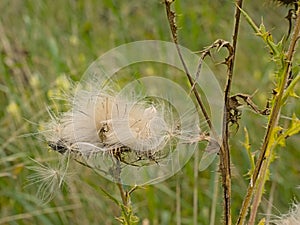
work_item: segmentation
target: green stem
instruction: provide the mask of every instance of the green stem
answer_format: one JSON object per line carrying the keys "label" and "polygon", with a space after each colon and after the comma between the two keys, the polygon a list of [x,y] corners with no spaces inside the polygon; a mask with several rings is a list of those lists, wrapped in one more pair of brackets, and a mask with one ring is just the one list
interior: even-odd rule
{"label": "green stem", "polygon": [[[264,164],[268,161],[266,157],[267,150],[271,147],[270,144],[270,140],[278,123],[278,119],[279,117],[286,86],[288,79],[289,72],[291,71],[291,64],[295,51],[295,50],[300,33],[300,8],[298,8],[296,22],[294,30],[290,44],[288,50],[286,59],[283,66],[282,79],[279,85],[279,90],[275,98],[274,104],[272,108],[267,127],[267,130],[264,138],[263,143],[260,154],[255,167],[250,183],[248,187],[246,196],[244,199],[237,223],[237,225],[241,225],[244,224],[245,219],[254,191],[254,190],[257,185],[258,177],[264,175],[261,172]],[[261,182],[265,182],[264,179],[261,179]],[[270,153],[268,156],[270,157]]]}
{"label": "green stem", "polygon": [[248,225],[254,225],[257,213],[258,208],[260,204],[262,196],[263,196],[264,187],[267,177],[268,168],[269,168],[271,162],[272,152],[273,148],[268,154],[270,155],[267,158],[266,163],[264,163],[261,171],[261,175],[258,179],[258,185],[253,201],[249,220]]}

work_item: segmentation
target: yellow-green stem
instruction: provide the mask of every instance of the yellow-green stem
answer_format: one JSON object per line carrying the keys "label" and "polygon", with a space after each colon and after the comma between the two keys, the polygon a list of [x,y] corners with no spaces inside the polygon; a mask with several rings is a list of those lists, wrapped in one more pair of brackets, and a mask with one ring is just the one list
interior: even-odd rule
{"label": "yellow-green stem", "polygon": [[250,203],[255,188],[257,184],[257,179],[261,172],[262,166],[266,159],[266,154],[267,150],[270,146],[270,139],[275,127],[276,127],[278,122],[278,118],[280,114],[280,110],[282,105],[282,98],[283,98],[286,85],[288,78],[289,73],[291,69],[291,64],[295,50],[297,42],[299,38],[300,32],[300,8],[298,7],[296,23],[290,44],[288,50],[282,74],[282,81],[281,79],[279,90],[275,98],[274,104],[271,111],[268,124],[266,133],[261,150],[260,155],[257,161],[247,192],[246,196],[244,199],[240,213],[239,217],[236,224],[239,225],[245,224],[244,223]]}

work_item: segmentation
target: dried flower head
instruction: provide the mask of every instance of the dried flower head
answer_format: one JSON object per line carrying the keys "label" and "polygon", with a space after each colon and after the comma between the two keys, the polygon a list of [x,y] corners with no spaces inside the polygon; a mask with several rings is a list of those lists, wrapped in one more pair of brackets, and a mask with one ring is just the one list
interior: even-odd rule
{"label": "dried flower head", "polygon": [[162,109],[156,106],[148,100],[141,101],[137,101],[102,91],[97,93],[90,91],[82,90],[77,93],[76,99],[74,99],[74,106],[70,111],[63,113],[58,117],[51,114],[52,121],[47,126],[47,130],[44,134],[49,146],[54,150],[63,154],[67,152],[82,156],[87,159],[98,154],[113,156],[118,160],[131,165],[137,165],[136,161],[148,161],[148,163],[153,163],[166,156],[170,150],[165,148],[176,132],[175,125],[167,123]]}
{"label": "dried flower head", "polygon": [[[88,67],[76,89],[70,90],[74,96],[66,100],[70,107],[67,111],[62,108],[64,112],[57,116],[50,113],[51,121],[45,126],[44,137],[50,147],[63,155],[70,154],[77,161],[93,169],[113,181],[121,182],[127,185],[142,185],[164,180],[178,172],[188,161],[197,148],[198,141],[209,140],[209,128],[206,123],[199,123],[199,116],[198,111],[189,93],[179,84],[162,76],[147,76],[136,79],[130,76],[130,81],[123,79],[123,69],[131,65],[145,61],[163,63],[182,70],[182,65],[176,56],[176,49],[173,44],[156,41],[146,41],[126,44],[113,49],[99,58]],[[205,94],[207,89],[207,101],[211,108],[211,120],[214,126],[214,135],[218,136],[221,132],[221,122],[223,108],[222,91],[208,67],[204,66],[197,82]],[[183,50],[189,60],[190,71],[194,71],[199,58],[183,47]],[[214,154],[219,150],[219,145],[210,144],[208,150]],[[120,179],[115,179],[115,174],[119,175]],[[200,120],[206,120],[203,116]],[[220,138],[214,137],[215,141]]]}

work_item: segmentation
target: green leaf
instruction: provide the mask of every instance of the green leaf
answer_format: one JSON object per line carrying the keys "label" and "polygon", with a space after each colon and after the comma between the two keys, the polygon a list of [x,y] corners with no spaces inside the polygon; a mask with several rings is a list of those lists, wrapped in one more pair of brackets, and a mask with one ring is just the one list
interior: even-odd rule
{"label": "green leaf", "polygon": [[246,20],[253,29],[255,31],[256,35],[262,37],[262,38],[267,45],[268,45],[275,60],[281,59],[284,57],[283,50],[283,40],[276,44],[274,43],[272,35],[266,29],[262,21],[262,23],[260,24],[259,28],[252,19],[243,9],[239,8],[241,12],[244,16]]}

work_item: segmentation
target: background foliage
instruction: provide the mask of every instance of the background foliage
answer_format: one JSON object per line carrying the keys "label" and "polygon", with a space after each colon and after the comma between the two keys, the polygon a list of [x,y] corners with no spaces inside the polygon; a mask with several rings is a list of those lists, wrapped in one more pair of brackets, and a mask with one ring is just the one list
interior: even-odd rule
{"label": "background foliage", "polygon": [[[44,204],[36,197],[37,185],[28,185],[28,177],[32,172],[27,167],[35,163],[29,158],[50,163],[57,160],[57,153],[49,151],[47,145],[35,134],[42,123],[48,119],[47,104],[54,105],[58,112],[65,107],[63,100],[52,102],[51,97],[58,96],[70,88],[70,80],[78,81],[90,63],[107,51],[121,44],[137,40],[154,39],[170,41],[170,34],[163,4],[158,0],[124,1],[105,0],[99,1],[67,0],[54,4],[53,1],[3,0],[0,3],[0,102],[0,224],[118,224],[114,217],[119,215],[119,209],[97,188],[101,186],[117,197],[117,190],[115,185],[82,166],[72,162],[71,168],[73,172],[68,187],[59,192],[50,203]],[[194,51],[198,51],[209,45],[216,39],[231,39],[234,6],[233,1],[224,0],[182,1],[178,0],[175,4],[175,9],[178,15],[179,39],[182,45]],[[176,196],[180,195],[182,224],[192,224],[193,206],[193,158],[177,175],[162,183],[133,192],[132,198],[134,209],[144,223],[149,220],[151,224],[176,224]],[[273,68],[267,49],[259,38],[255,36],[247,23],[242,19],[241,28],[237,52],[236,73],[233,91],[254,94],[254,101],[263,109],[272,91]],[[287,147],[278,151],[278,159],[271,167],[271,179],[268,183],[264,199],[260,209],[260,217],[267,213],[268,204],[271,199],[273,215],[287,211],[293,199],[300,199],[299,184],[300,165],[299,134],[287,140]],[[252,149],[259,149],[266,120],[244,107],[239,130],[235,133],[237,127],[232,127],[233,137],[231,141],[232,148],[233,192],[233,221],[237,215],[249,180],[244,176],[248,171],[250,164],[243,143],[245,138],[243,127],[248,127]],[[245,2],[245,8],[258,24],[263,17],[264,23],[278,41],[288,32],[288,22],[284,18],[288,11],[287,7],[279,7],[269,1],[256,1]],[[217,193],[215,189],[215,168],[213,164],[206,171],[199,173],[199,224],[209,224],[209,216],[212,209],[212,199]],[[223,59],[219,55],[215,55],[213,60],[207,60],[222,85],[225,80],[225,67],[216,64]],[[291,99],[283,114],[290,115],[294,110],[299,116],[300,110],[299,101]],[[220,220],[222,207],[220,199],[214,208],[217,212],[216,222]],[[184,75],[181,82],[186,82]]]}

